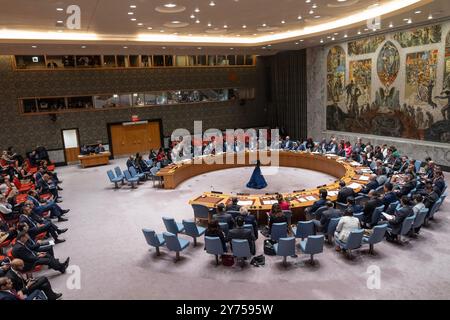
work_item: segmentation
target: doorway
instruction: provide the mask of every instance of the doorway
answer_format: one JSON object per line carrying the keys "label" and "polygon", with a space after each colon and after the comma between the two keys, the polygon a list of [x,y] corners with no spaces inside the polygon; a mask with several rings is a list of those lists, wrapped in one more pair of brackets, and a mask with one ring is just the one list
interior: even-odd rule
{"label": "doorway", "polygon": [[138,152],[143,153],[147,153],[152,149],[159,149],[161,146],[161,129],[159,121],[143,121],[135,123],[111,124],[110,129],[112,149],[114,156],[121,156],[134,154]]}
{"label": "doorway", "polygon": [[76,163],[78,162],[78,155],[80,154],[79,133],[78,129],[76,128],[74,129],[63,129],[62,131],[63,143],[64,149],[65,161],[67,164]]}

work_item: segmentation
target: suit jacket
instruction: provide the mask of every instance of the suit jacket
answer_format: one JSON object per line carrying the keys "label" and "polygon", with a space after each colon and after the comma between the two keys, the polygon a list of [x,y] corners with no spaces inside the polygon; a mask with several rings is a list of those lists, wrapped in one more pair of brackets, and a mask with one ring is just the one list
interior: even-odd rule
{"label": "suit jacket", "polygon": [[0,301],[19,301],[20,299],[15,295],[11,292],[5,291],[0,291]]}
{"label": "suit jacket", "polygon": [[383,202],[377,198],[373,199],[371,199],[365,204],[363,212],[364,214],[364,219],[363,219],[365,223],[370,224],[372,223],[373,214],[376,207],[383,205]]}
{"label": "suit jacket", "polygon": [[337,198],[337,202],[346,203],[347,203],[347,198],[351,196],[354,196],[354,190],[351,188],[347,187],[343,187],[339,192]]}
{"label": "suit jacket", "polygon": [[30,292],[29,291],[26,287],[27,284],[24,278],[24,277],[19,276],[18,274],[11,269],[6,273],[6,277],[8,277],[12,282],[13,288],[16,292],[21,291],[25,294],[27,294]]}
{"label": "suit jacket", "polygon": [[413,215],[414,213],[413,209],[411,207],[407,206],[401,208],[394,213],[394,217],[395,217],[393,220],[389,221],[389,224],[392,229],[392,233],[397,234],[401,231],[402,224],[404,220],[408,217]]}
{"label": "suit jacket", "polygon": [[320,199],[318,200],[311,206],[310,213],[313,213],[318,209],[326,204],[327,200],[325,199]]}
{"label": "suit jacket", "polygon": [[251,253],[254,255],[256,250],[255,249],[255,245],[254,241],[255,239],[253,234],[249,229],[245,229],[242,227],[238,227],[229,231],[227,239],[231,242],[232,239],[247,239],[249,243]]}
{"label": "suit jacket", "polygon": [[395,193],[391,191],[385,194],[383,200],[382,199],[384,206],[385,204],[385,210],[387,210],[388,206],[393,202],[397,201],[398,199],[398,198]]}
{"label": "suit jacket", "polygon": [[13,246],[12,253],[12,254],[15,258],[22,259],[24,262],[24,271],[28,271],[32,269],[37,261],[39,260],[39,258],[36,253],[24,245],[19,242],[15,242],[17,243]]}
{"label": "suit jacket", "polygon": [[340,210],[332,208],[329,209],[324,211],[320,220],[320,224],[322,225],[323,231],[325,234],[328,230],[328,227],[329,223],[332,218],[337,218],[342,216],[340,215],[342,215]]}
{"label": "suit jacket", "polygon": [[375,179],[374,181],[370,181],[364,188],[361,192],[361,193],[368,194],[369,192],[370,191],[375,189],[379,187],[379,184],[377,180]]}
{"label": "suit jacket", "polygon": [[231,229],[234,227],[234,220],[231,214],[225,213],[223,214],[214,214],[212,218],[215,220],[217,220],[220,222],[224,222],[228,224],[230,230]]}
{"label": "suit jacket", "polygon": [[259,238],[258,237],[258,229],[256,220],[255,216],[251,215],[252,214],[246,214],[248,215],[244,216],[244,220],[245,224],[251,224],[253,227],[255,239]]}
{"label": "suit jacket", "polygon": [[402,188],[400,190],[400,195],[402,196],[407,195],[416,187],[416,183],[412,181],[411,181],[402,186]]}

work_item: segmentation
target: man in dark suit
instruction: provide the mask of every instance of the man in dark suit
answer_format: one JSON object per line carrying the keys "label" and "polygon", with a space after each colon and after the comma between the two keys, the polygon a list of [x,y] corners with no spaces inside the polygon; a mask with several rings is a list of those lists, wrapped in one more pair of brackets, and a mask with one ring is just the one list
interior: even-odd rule
{"label": "man in dark suit", "polygon": [[234,226],[235,222],[231,214],[226,213],[224,204],[219,204],[217,207],[217,213],[212,216],[212,217],[214,220],[218,220],[220,222],[224,222],[228,224],[230,231]]}
{"label": "man in dark suit", "polygon": [[236,219],[236,223],[237,227],[229,231],[227,238],[227,240],[231,242],[233,239],[237,239],[248,240],[250,248],[251,255],[255,255],[256,251],[255,244],[255,238],[253,233],[248,229],[246,229],[242,226],[244,226],[244,221],[243,217],[239,216]]}
{"label": "man in dark suit", "polygon": [[49,232],[55,241],[55,243],[61,243],[66,241],[58,238],[60,234],[65,233],[68,229],[66,228],[60,229],[50,221],[42,218],[38,216],[32,212],[32,206],[25,204],[22,209],[22,213],[19,218],[19,222],[28,225],[28,232],[33,239],[39,234],[45,232]]}
{"label": "man in dark suit", "polygon": [[363,207],[360,205],[358,203],[357,205],[354,197],[348,197],[347,200],[347,208],[351,208],[353,213],[359,213],[363,212]]}
{"label": "man in dark suit", "polygon": [[346,187],[346,183],[344,181],[340,181],[339,183],[340,187],[337,198],[337,202],[346,203],[347,203],[347,198],[350,197],[354,197],[355,194],[353,189],[348,187]]}
{"label": "man in dark suit", "polygon": [[291,150],[293,147],[293,142],[291,141],[289,136],[286,136],[286,138],[283,145],[284,145],[283,149],[287,150]]}
{"label": "man in dark suit", "polygon": [[[226,210],[227,212],[230,211],[239,212],[241,207],[242,206],[238,205],[238,198],[234,197],[233,197],[231,202],[232,203],[226,206]],[[234,220],[237,216],[237,214],[235,214],[233,216]]]}
{"label": "man in dark suit", "polygon": [[41,179],[37,182],[37,191],[38,189],[40,194],[44,194],[48,193],[52,194],[53,198],[58,201],[59,197],[57,186],[50,178],[49,174],[44,174]]}
{"label": "man in dark suit", "polygon": [[24,262],[20,259],[14,259],[11,263],[11,267],[5,276],[12,280],[13,289],[17,292],[21,292],[27,296],[33,293],[34,291],[39,290],[43,291],[49,300],[56,300],[62,297],[62,293],[55,293],[52,289],[51,285],[47,277],[41,277],[34,279],[26,279],[22,274],[24,267]]}
{"label": "man in dark suit", "polygon": [[405,178],[405,183],[401,188],[399,192],[399,197],[405,196],[409,194],[416,186],[416,183],[413,176],[411,175],[406,175]]}
{"label": "man in dark suit", "polygon": [[333,202],[327,200],[326,205],[327,209],[322,213],[320,220],[312,220],[316,227],[316,231],[321,231],[325,234],[327,233],[330,220],[333,218],[341,217],[342,214],[340,210],[334,208],[334,206]]}
{"label": "man in dark suit", "polygon": [[377,176],[376,174],[372,174],[369,178],[369,181],[361,191],[361,193],[366,194],[370,193],[369,192],[369,191],[374,190],[379,187],[379,184],[377,180]]}
{"label": "man in dark suit", "polygon": [[244,221],[244,224],[249,224],[253,226],[253,228],[255,239],[258,239],[258,228],[255,216],[251,214],[249,214],[247,208],[244,207],[240,209],[240,216],[243,217]]}
{"label": "man in dark suit", "polygon": [[64,210],[59,207],[56,203],[52,201],[44,204],[39,202],[37,193],[35,190],[30,190],[28,193],[27,199],[32,205],[32,212],[41,217],[45,212],[50,211],[50,218],[57,218],[59,223],[60,222],[64,222],[69,220],[61,216],[68,212],[68,210]]}
{"label": "man in dark suit", "polygon": [[101,144],[99,144],[95,149],[95,153],[98,154],[102,152],[105,152],[105,149],[103,145]]}
{"label": "man in dark suit", "polygon": [[385,206],[384,210],[387,210],[390,204],[396,201],[398,201],[398,197],[397,196],[393,190],[393,184],[389,182],[386,182],[384,186],[384,190],[385,194],[382,201]]}
{"label": "man in dark suit", "polygon": [[363,211],[364,215],[363,216],[363,221],[366,227],[371,228],[373,219],[373,214],[376,208],[381,206],[384,204],[383,203],[379,197],[379,195],[375,190],[371,190],[369,193],[369,201],[366,202]]}
{"label": "man in dark suit", "polygon": [[319,192],[320,199],[314,202],[314,204],[310,207],[306,209],[307,213],[312,214],[313,214],[321,207],[325,206],[327,201],[327,190],[325,189],[320,189]]}
{"label": "man in dark suit", "polygon": [[60,272],[64,274],[69,262],[69,258],[63,263],[46,253],[37,253],[28,248],[26,244],[29,238],[28,234],[26,232],[22,232],[18,235],[16,243],[13,247],[12,254],[15,258],[23,260],[24,264],[24,271],[27,272],[31,270],[36,266],[41,265],[46,265],[50,268]]}
{"label": "man in dark suit", "polygon": [[[402,205],[400,209],[395,211],[392,218],[387,220],[388,225],[392,230],[390,233],[389,230],[386,234],[386,240],[391,241],[397,239],[397,234],[400,233],[403,222],[406,218],[414,214],[413,208],[411,206],[411,200],[406,196],[401,197],[401,205]],[[386,220],[378,222],[382,224],[386,223]],[[387,219],[384,216],[382,217]]]}

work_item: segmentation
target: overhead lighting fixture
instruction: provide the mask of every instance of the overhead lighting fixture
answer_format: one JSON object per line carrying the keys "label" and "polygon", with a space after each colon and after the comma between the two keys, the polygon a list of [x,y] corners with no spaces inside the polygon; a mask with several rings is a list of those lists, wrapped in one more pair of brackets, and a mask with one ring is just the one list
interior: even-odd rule
{"label": "overhead lighting fixture", "polygon": [[199,24],[200,22],[201,21],[197,19],[195,22],[195,23]]}
{"label": "overhead lighting fixture", "polygon": [[366,28],[365,27],[364,31],[368,31],[370,29]]}
{"label": "overhead lighting fixture", "polygon": [[266,27],[267,25],[268,24],[264,23],[263,22],[262,27]]}
{"label": "overhead lighting fixture", "polygon": [[128,15],[134,15],[134,12],[128,12]]}
{"label": "overhead lighting fixture", "polygon": [[80,47],[83,49],[85,49],[87,47],[83,45],[83,46]]}
{"label": "overhead lighting fixture", "polygon": [[162,47],[163,50],[167,49],[165,48],[167,47]]}
{"label": "overhead lighting fixture", "polygon": [[299,20],[303,19],[302,18],[302,16],[300,15],[296,18]]}
{"label": "overhead lighting fixture", "polygon": [[244,28],[244,29],[248,27],[245,25],[243,25],[242,28]]}
{"label": "overhead lighting fixture", "polygon": [[32,48],[37,48],[37,46],[36,45],[32,45]]}
{"label": "overhead lighting fixture", "polygon": [[129,47],[125,46],[124,45],[123,49],[127,49]]}
{"label": "overhead lighting fixture", "polygon": [[321,38],[320,43],[323,43],[325,41],[322,39]]}
{"label": "overhead lighting fixture", "polygon": [[285,20],[282,20],[281,23],[284,24],[286,23]]}
{"label": "overhead lighting fixture", "polygon": [[322,16],[319,15],[314,16],[315,19],[318,19]]}
{"label": "overhead lighting fixture", "polygon": [[361,33],[361,31],[358,31],[357,34],[360,35]]}
{"label": "overhead lighting fixture", "polygon": [[56,8],[57,11],[64,11],[64,9],[62,8]]}
{"label": "overhead lighting fixture", "polygon": [[390,22],[389,27],[389,28],[393,28],[393,26],[394,26],[392,22]]}
{"label": "overhead lighting fixture", "polygon": [[136,25],[140,26],[143,26],[143,23],[139,23]]}
{"label": "overhead lighting fixture", "polygon": [[214,1],[210,1],[209,6],[215,6],[216,5]]}
{"label": "overhead lighting fixture", "polygon": [[213,25],[210,23],[208,23],[207,26],[210,27]]}
{"label": "overhead lighting fixture", "polygon": [[314,3],[312,6],[313,9],[316,9],[317,7],[316,3],[315,5]]}
{"label": "overhead lighting fixture", "polygon": [[340,33],[336,32],[335,31],[334,35],[338,35]]}
{"label": "overhead lighting fixture", "polygon": [[225,28],[225,29],[229,27],[226,25],[224,25],[223,28]]}
{"label": "overhead lighting fixture", "polygon": [[150,27],[147,27],[148,30],[152,30],[154,28]]}
{"label": "overhead lighting fixture", "polygon": [[201,11],[199,10],[201,9],[197,8],[193,11],[197,13]]}
{"label": "overhead lighting fixture", "polygon": [[169,4],[164,4],[164,7],[171,8],[173,8],[177,6],[176,4],[172,3],[167,3]]}
{"label": "overhead lighting fixture", "polygon": [[314,10],[310,10],[309,13],[310,15],[314,14]]}
{"label": "overhead lighting fixture", "polygon": [[336,0],[339,2],[346,2],[348,0]]}
{"label": "overhead lighting fixture", "polygon": [[234,48],[230,48],[230,50],[234,50]]}
{"label": "overhead lighting fixture", "polygon": [[410,19],[406,22],[409,24],[413,23],[412,22],[412,19]]}
{"label": "overhead lighting fixture", "polygon": [[301,39],[300,42],[304,42],[304,39]]}
{"label": "overhead lighting fixture", "polygon": [[422,11],[420,10],[418,10],[413,13],[418,14],[422,13]]}
{"label": "overhead lighting fixture", "polygon": [[191,19],[195,19],[195,15],[193,14],[191,14],[190,17]]}
{"label": "overhead lighting fixture", "polygon": [[295,45],[298,45],[299,43],[300,42],[295,42]]}
{"label": "overhead lighting fixture", "polygon": [[428,21],[429,20],[433,19],[433,17],[431,13],[428,17]]}
{"label": "overhead lighting fixture", "polygon": [[304,2],[309,3],[311,2],[311,0],[307,0]]}
{"label": "overhead lighting fixture", "polygon": [[346,34],[344,34],[344,38],[347,38],[349,36]]}
{"label": "overhead lighting fixture", "polygon": [[170,23],[174,24],[178,24],[181,22],[179,21],[173,21]]}
{"label": "overhead lighting fixture", "polygon": [[334,41],[335,39],[335,37],[332,37],[331,40]]}
{"label": "overhead lighting fixture", "polygon": [[57,23],[60,24],[65,23],[61,20],[58,20]]}
{"label": "overhead lighting fixture", "polygon": [[203,49],[201,47],[197,47],[198,51],[199,50]]}
{"label": "overhead lighting fixture", "polygon": [[134,18],[129,19],[132,21],[136,21],[138,19]]}
{"label": "overhead lighting fixture", "polygon": [[130,5],[129,7],[133,9],[137,8],[136,7],[136,5]]}

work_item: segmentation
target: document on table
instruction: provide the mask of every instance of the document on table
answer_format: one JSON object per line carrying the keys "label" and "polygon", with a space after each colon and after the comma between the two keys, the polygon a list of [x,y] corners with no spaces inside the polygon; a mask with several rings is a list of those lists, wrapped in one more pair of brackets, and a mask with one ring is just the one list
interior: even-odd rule
{"label": "document on table", "polygon": [[316,197],[312,196],[308,196],[305,198],[309,201],[315,201],[316,199]]}
{"label": "document on table", "polygon": [[348,187],[353,189],[357,189],[361,187],[361,185],[357,183],[350,183],[352,184],[348,185]]}
{"label": "document on table", "polygon": [[387,213],[382,212],[382,214],[385,218],[386,217],[387,220],[392,220],[396,217],[395,216],[387,214]]}
{"label": "document on table", "polygon": [[298,202],[299,201],[303,203],[309,201],[307,199],[303,198],[298,198]]}
{"label": "document on table", "polygon": [[278,201],[276,200],[263,200],[263,204],[266,205],[272,205],[276,203],[278,203]]}
{"label": "document on table", "polygon": [[253,201],[249,200],[240,200],[239,202],[238,200],[238,205],[241,206],[249,206],[253,204]]}
{"label": "document on table", "polygon": [[328,191],[328,195],[331,196],[337,196],[338,195],[338,191]]}
{"label": "document on table", "polygon": [[367,176],[359,176],[361,177],[357,180],[366,181],[370,180],[369,179],[369,177]]}
{"label": "document on table", "polygon": [[367,173],[372,173],[372,170],[370,169],[365,168],[360,170],[362,171],[360,172]]}
{"label": "document on table", "polygon": [[353,166],[362,166],[362,164],[358,162],[352,161],[354,162],[349,163]]}

